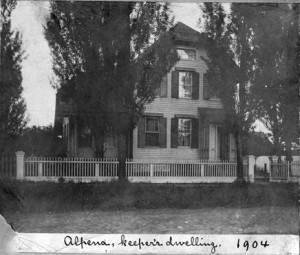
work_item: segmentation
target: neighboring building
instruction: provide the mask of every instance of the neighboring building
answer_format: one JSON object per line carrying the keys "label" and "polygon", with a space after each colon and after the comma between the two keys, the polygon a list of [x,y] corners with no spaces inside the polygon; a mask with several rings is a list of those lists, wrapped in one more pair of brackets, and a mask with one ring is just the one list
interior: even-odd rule
{"label": "neighboring building", "polygon": [[[223,125],[224,115],[221,102],[211,91],[206,77],[207,67],[202,57],[207,58],[204,42],[207,40],[206,36],[179,22],[171,29],[174,33],[179,55],[181,59],[164,78],[160,87],[159,96],[151,103],[146,106],[145,111],[137,126],[133,132],[130,153],[134,159],[176,159],[180,160],[184,159],[191,160],[202,159],[223,160],[234,159],[236,154],[234,139],[232,135],[225,131]],[[80,130],[77,123],[68,112],[64,115],[59,105],[61,100],[57,100],[56,123],[63,126],[63,136],[68,147],[69,155],[76,156],[93,156],[94,142],[87,129]],[[105,146],[105,157],[117,157],[116,138],[112,132],[108,133]],[[85,141],[80,143],[80,139]]]}

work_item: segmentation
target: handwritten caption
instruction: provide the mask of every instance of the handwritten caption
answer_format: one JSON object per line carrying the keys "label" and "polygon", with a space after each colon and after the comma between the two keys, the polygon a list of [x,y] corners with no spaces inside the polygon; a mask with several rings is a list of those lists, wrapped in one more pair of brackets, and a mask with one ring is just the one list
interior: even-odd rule
{"label": "handwritten caption", "polygon": [[[222,245],[216,241],[206,240],[202,237],[196,236],[191,236],[184,240],[181,239],[179,240],[170,235],[164,240],[161,240],[157,238],[149,239],[145,240],[141,237],[137,238],[128,238],[124,235],[121,235],[119,241],[115,242],[108,241],[104,239],[103,240],[91,239],[85,239],[84,237],[76,235],[74,236],[68,235],[64,237],[64,242],[65,246],[76,246],[82,249],[86,247],[94,246],[107,247],[121,247],[125,249],[132,247],[137,248],[140,250],[150,247],[180,247],[184,248],[193,247],[199,247],[203,251],[213,254],[218,253],[218,250]],[[243,240],[237,239],[236,244],[236,248],[243,250],[247,252],[249,249],[266,248],[270,246],[267,240],[253,240],[255,241]]]}

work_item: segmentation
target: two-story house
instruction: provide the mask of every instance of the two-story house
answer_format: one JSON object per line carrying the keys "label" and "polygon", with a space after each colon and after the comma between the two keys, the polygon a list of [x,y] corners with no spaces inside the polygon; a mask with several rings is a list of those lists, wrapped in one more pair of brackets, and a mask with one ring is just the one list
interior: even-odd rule
{"label": "two-story house", "polygon": [[179,160],[184,159],[188,160],[205,159],[217,160],[224,159],[235,159],[235,144],[232,134],[226,132],[223,126],[224,114],[221,101],[211,91],[206,76],[207,66],[203,58],[207,58],[204,41],[208,38],[180,22],[172,28],[174,33],[178,52],[180,60],[166,76],[161,84],[159,96],[151,103],[147,105],[144,113],[133,133],[133,159],[158,159]]}
{"label": "two-story house", "polygon": [[[235,144],[232,134],[226,132],[223,126],[224,114],[221,101],[212,92],[206,76],[207,66],[203,58],[207,58],[205,46],[206,36],[180,22],[172,28],[180,60],[165,77],[161,83],[158,97],[151,103],[147,105],[144,113],[130,137],[131,141],[129,151],[133,159],[198,160],[196,159],[226,160],[235,158]],[[70,156],[93,157],[94,141],[86,127],[80,126],[70,114],[63,114],[60,100],[57,100],[56,119],[56,126],[62,126],[63,134]],[[109,129],[105,142],[105,157],[117,157],[117,139]]]}

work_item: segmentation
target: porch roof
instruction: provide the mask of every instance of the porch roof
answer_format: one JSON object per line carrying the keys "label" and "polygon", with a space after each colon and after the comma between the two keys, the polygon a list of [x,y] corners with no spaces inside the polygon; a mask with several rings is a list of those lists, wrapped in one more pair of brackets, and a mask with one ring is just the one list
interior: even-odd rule
{"label": "porch roof", "polygon": [[225,115],[225,114],[223,109],[209,108],[198,108],[200,123],[204,124],[207,123],[221,123],[224,121]]}

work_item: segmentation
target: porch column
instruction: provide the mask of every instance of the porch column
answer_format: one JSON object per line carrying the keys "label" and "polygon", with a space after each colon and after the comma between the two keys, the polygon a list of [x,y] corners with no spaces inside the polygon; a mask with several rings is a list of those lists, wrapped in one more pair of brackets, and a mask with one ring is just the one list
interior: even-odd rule
{"label": "porch column", "polygon": [[17,151],[16,154],[16,179],[19,180],[23,180],[24,178],[24,160],[25,152],[21,151]]}
{"label": "porch column", "polygon": [[254,174],[255,160],[255,156],[253,155],[249,155],[247,156],[248,164],[248,170],[249,182],[253,183],[254,181]]}

